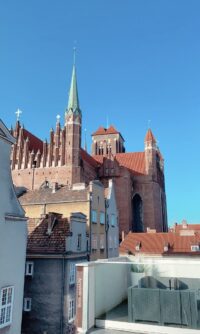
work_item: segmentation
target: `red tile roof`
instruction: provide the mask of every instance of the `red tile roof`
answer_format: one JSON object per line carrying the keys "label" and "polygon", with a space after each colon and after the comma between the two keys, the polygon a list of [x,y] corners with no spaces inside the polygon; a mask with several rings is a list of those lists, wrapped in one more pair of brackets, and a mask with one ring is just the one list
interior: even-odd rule
{"label": "red tile roof", "polygon": [[48,227],[48,219],[29,219],[28,224],[28,235],[27,252],[37,254],[58,254],[65,253],[66,249],[65,245],[66,241],[66,237],[70,235],[70,226],[66,218],[58,218],[52,230],[52,233],[50,234],[47,233]]}
{"label": "red tile roof", "polygon": [[[130,232],[121,243],[119,251],[122,254],[129,252],[133,254],[142,254],[151,255],[155,254],[160,255],[166,255],[181,254],[185,255],[192,254],[200,255],[200,251],[197,252],[191,251],[191,245],[199,245],[200,241],[200,234],[196,234],[192,236],[181,236],[178,234],[170,232],[168,233],[134,233]],[[169,250],[166,252],[164,252],[164,246],[169,244]],[[140,249],[138,252],[136,249],[136,245],[140,244]]]}
{"label": "red tile roof", "polygon": [[42,154],[43,150],[43,144],[42,140],[41,140],[37,137],[25,129],[23,131],[25,140],[28,136],[29,140],[29,150],[32,151],[37,152],[39,149]]}
{"label": "red tile roof", "polygon": [[173,231],[174,229],[174,232],[187,231],[187,230],[192,231],[196,232],[194,231],[200,232],[200,224],[190,224],[186,223],[184,224],[175,224],[172,228]]}
{"label": "red tile roof", "polygon": [[[131,153],[117,153],[114,157],[119,164],[119,165],[124,167],[134,174],[145,174],[145,153],[143,152],[135,152]],[[104,159],[106,159],[106,157],[104,157],[101,155],[96,155],[92,157],[100,164],[102,164]]]}
{"label": "red tile roof", "polygon": [[151,130],[152,129],[148,129],[148,130],[145,137],[145,142],[150,141],[154,142],[155,144],[156,142],[156,140]]}
{"label": "red tile roof", "polygon": [[95,169],[98,165],[98,164],[96,160],[83,149],[81,149],[81,158],[85,161],[90,165],[94,167]]}
{"label": "red tile roof", "polygon": [[111,125],[108,129],[101,127],[99,127],[97,131],[92,134],[92,136],[96,135],[100,135],[115,134],[119,134],[119,133],[115,128],[115,127]]}

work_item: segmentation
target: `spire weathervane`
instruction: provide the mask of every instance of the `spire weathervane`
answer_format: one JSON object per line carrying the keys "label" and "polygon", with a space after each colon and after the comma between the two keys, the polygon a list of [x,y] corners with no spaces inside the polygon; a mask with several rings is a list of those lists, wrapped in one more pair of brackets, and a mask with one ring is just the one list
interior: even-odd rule
{"label": "spire weathervane", "polygon": [[75,67],[76,61],[76,41],[74,41],[73,54],[73,64]]}
{"label": "spire weathervane", "polygon": [[148,129],[150,129],[151,120],[148,120]]}
{"label": "spire weathervane", "polygon": [[15,113],[17,117],[17,121],[19,121],[20,117],[20,116],[22,113],[22,111],[18,108],[16,112]]}

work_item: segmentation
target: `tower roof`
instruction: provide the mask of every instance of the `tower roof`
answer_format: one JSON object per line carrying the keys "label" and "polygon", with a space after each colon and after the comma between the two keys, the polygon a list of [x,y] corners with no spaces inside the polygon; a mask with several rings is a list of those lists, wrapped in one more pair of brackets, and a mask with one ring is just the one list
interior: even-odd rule
{"label": "tower roof", "polygon": [[152,141],[150,142],[156,143],[156,140],[150,128],[149,128],[146,134],[145,138],[145,142]]}
{"label": "tower roof", "polygon": [[92,135],[92,136],[96,135],[100,135],[115,134],[120,134],[119,131],[116,130],[114,126],[111,125],[108,129],[107,127],[107,129],[100,126],[97,131],[95,131]]}
{"label": "tower roof", "polygon": [[80,112],[79,104],[78,93],[77,82],[76,73],[76,69],[74,64],[73,66],[71,82],[70,90],[69,94],[68,105],[68,111],[71,110],[74,112],[78,111]]}

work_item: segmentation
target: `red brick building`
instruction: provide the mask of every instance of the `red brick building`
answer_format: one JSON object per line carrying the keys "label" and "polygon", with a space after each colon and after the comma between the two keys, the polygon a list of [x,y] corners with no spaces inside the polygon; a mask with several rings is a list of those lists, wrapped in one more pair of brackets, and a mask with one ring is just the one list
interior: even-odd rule
{"label": "red brick building", "polygon": [[75,65],[73,68],[71,84],[68,105],[65,115],[65,123],[62,129],[58,116],[55,131],[51,128],[49,144],[46,140],[43,142],[22,127],[18,120],[12,134],[18,139],[14,145],[11,158],[12,172],[14,182],[16,186],[23,186],[29,189],[39,189],[45,181],[51,185],[55,182],[71,187],[73,183],[87,182],[98,178],[107,188],[110,177],[114,180],[116,189],[117,202],[119,213],[119,221],[120,233],[124,232],[126,234],[130,231],[141,232],[146,231],[147,227],[156,229],[158,231],[167,231],[167,224],[166,201],[163,161],[162,156],[156,144],[155,138],[150,128],[147,132],[144,142],[144,152],[125,153],[124,139],[120,132],[111,126],[107,129],[100,127],[97,131],[92,134],[92,156],[81,148],[81,135],[82,113],[79,104]]}

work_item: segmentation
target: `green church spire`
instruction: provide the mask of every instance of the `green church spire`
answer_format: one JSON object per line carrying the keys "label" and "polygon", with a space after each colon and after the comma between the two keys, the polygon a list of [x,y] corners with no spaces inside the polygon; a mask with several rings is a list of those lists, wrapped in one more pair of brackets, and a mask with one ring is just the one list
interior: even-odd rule
{"label": "green church spire", "polygon": [[70,88],[68,104],[68,108],[67,112],[71,112],[70,111],[74,113],[81,113],[81,111],[79,107],[78,91],[77,84],[76,72],[75,63],[73,66],[72,75],[71,84]]}

